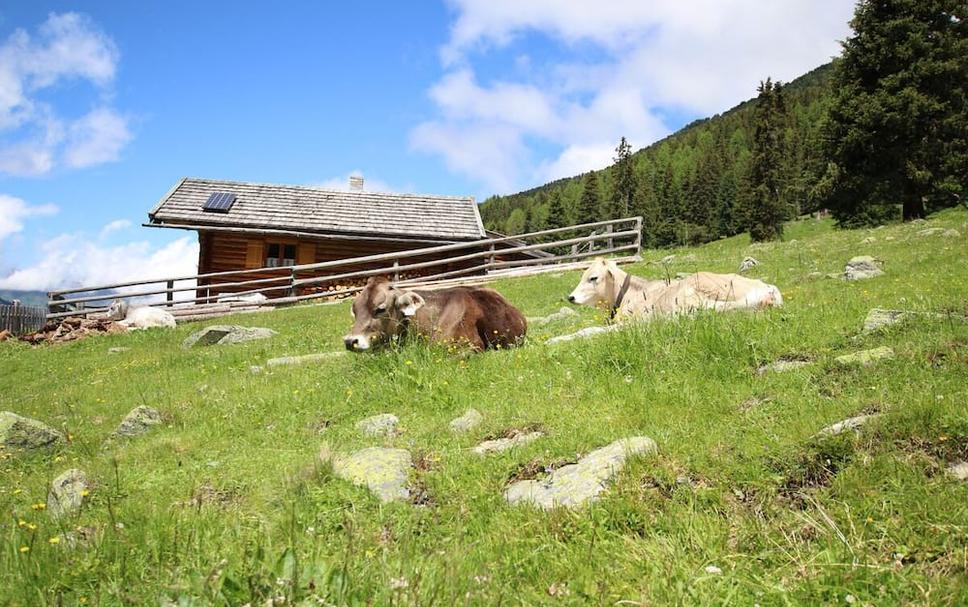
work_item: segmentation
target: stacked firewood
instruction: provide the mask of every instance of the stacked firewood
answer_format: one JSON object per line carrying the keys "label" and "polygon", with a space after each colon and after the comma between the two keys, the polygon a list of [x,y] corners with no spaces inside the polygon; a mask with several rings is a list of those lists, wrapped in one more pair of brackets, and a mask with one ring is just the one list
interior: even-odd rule
{"label": "stacked firewood", "polygon": [[21,336],[21,340],[32,344],[68,342],[96,334],[125,332],[127,330],[112,320],[77,317],[72,316],[59,320],[49,320],[39,331]]}

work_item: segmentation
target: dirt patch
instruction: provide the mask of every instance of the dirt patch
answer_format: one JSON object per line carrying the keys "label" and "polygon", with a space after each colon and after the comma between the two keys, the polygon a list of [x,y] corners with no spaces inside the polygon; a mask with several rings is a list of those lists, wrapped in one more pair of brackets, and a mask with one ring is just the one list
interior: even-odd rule
{"label": "dirt patch", "polygon": [[413,465],[416,470],[420,472],[429,472],[435,470],[439,467],[440,460],[440,456],[437,452],[426,450],[417,451],[413,458]]}
{"label": "dirt patch", "polygon": [[810,443],[801,453],[795,455],[787,462],[777,462],[773,467],[783,478],[779,491],[779,498],[795,507],[805,508],[808,491],[829,486],[837,475],[852,459],[855,453],[850,437],[845,436],[825,439]]}
{"label": "dirt patch", "polygon": [[894,442],[896,447],[907,454],[923,458],[927,476],[933,476],[944,473],[951,464],[968,460],[968,436],[962,435],[950,435],[942,434],[932,438],[916,436]]}
{"label": "dirt patch", "polygon": [[241,500],[241,496],[235,490],[225,490],[217,488],[209,483],[206,483],[199,486],[194,490],[190,499],[174,504],[178,507],[200,509],[204,507],[213,506],[217,508],[224,509],[229,507]]}
{"label": "dirt patch", "polygon": [[542,425],[537,423],[532,423],[524,426],[511,428],[495,433],[484,436],[484,441],[500,439],[512,439],[523,435],[527,435],[536,432],[547,434]]}
{"label": "dirt patch", "polygon": [[739,410],[745,413],[756,409],[768,403],[773,402],[774,398],[770,396],[762,395],[754,395],[743,401],[739,406]]}
{"label": "dirt patch", "polygon": [[958,365],[968,365],[968,342],[961,339],[953,339],[947,341],[940,347],[930,350],[926,353],[926,357],[930,365],[936,369],[949,364]]}
{"label": "dirt patch", "polygon": [[307,423],[306,427],[315,434],[322,434],[326,429],[332,425],[332,420],[325,418],[319,418],[308,423]]}
{"label": "dirt patch", "polygon": [[576,460],[572,460],[567,458],[559,458],[554,460],[548,461],[537,458],[526,463],[518,465],[511,473],[508,478],[508,484],[525,480],[531,480],[546,475],[563,466],[576,463]]}
{"label": "dirt patch", "polygon": [[422,507],[434,507],[438,504],[435,497],[432,493],[423,475],[418,473],[410,486],[410,494],[409,501],[412,505]]}

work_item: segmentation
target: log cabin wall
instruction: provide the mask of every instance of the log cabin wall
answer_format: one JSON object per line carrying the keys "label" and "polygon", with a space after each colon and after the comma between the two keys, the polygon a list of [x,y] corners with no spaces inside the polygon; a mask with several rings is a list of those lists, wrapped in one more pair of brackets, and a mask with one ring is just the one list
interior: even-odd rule
{"label": "log cabin wall", "polygon": [[[316,263],[428,247],[427,242],[415,243],[361,239],[340,239],[330,238],[318,240],[211,231],[199,232],[199,274],[246,269],[265,268],[269,244],[295,246],[297,265]],[[197,297],[243,292],[255,287],[249,286],[219,286],[220,284],[289,275],[290,269],[281,266],[278,270],[268,270],[241,275],[201,280],[197,293]],[[480,264],[482,260],[476,259],[401,273],[400,278],[409,278],[465,268]],[[300,290],[299,295],[364,284],[366,278],[321,283]],[[366,264],[352,264],[318,272],[316,276],[387,267],[387,262]],[[443,253],[438,256],[412,256],[400,260],[400,264],[428,261],[470,252],[463,251],[455,253]],[[270,298],[289,296],[289,285],[276,290],[263,293]],[[312,272],[299,272],[299,278],[312,277]],[[273,283],[265,283],[255,288],[269,287]]]}

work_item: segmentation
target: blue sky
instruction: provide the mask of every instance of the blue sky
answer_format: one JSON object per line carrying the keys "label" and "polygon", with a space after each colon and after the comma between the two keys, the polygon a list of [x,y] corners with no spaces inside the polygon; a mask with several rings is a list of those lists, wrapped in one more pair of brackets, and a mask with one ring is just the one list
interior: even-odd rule
{"label": "blue sky", "polygon": [[363,172],[369,188],[484,196],[514,191],[607,164],[620,135],[641,147],[696,118],[724,110],[752,94],[760,77],[790,79],[830,59],[846,33],[853,2],[837,0],[764,3],[748,0],[678,2],[454,0],[450,2],[286,2],[272,6],[239,2],[23,2],[0,6],[0,288],[48,288],[194,270],[195,234],[142,228],[146,212],[182,175],[343,187],[350,172]]}

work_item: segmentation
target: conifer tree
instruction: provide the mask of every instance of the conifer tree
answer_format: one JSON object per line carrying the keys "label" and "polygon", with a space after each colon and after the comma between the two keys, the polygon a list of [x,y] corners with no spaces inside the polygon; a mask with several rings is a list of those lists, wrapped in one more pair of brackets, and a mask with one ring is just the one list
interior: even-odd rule
{"label": "conifer tree", "polygon": [[612,170],[613,178],[613,187],[609,202],[603,215],[603,219],[615,219],[623,217],[628,217],[636,206],[635,196],[637,192],[638,180],[635,170],[631,146],[623,135],[617,147]]}
{"label": "conifer tree", "polygon": [[753,241],[777,240],[781,237],[786,213],[780,198],[779,167],[781,149],[780,142],[783,106],[782,93],[776,93],[781,87],[780,83],[775,84],[769,78],[758,87],[758,95],[755,111],[752,156],[747,182],[744,219]]}
{"label": "conifer tree", "polygon": [[851,24],[854,34],[843,43],[843,56],[835,68],[833,101],[825,129],[827,167],[825,201],[841,226],[869,225],[897,216],[899,205],[904,221],[918,218],[935,209],[955,205],[968,194],[968,4],[963,0],[860,0]]}
{"label": "conifer tree", "polygon": [[585,176],[584,186],[579,203],[577,217],[577,223],[581,224],[599,221],[600,205],[599,187],[597,175],[595,171],[591,171]]}

